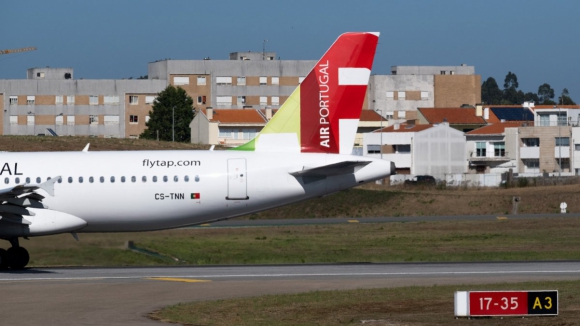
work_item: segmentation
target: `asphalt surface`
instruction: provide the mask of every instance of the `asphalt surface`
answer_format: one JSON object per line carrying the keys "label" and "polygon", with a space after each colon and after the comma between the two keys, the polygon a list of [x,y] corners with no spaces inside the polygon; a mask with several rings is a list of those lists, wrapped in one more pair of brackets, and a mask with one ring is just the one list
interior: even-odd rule
{"label": "asphalt surface", "polygon": [[[148,314],[165,306],[183,302],[200,301],[283,293],[292,293],[316,290],[326,290],[444,284],[473,284],[543,280],[577,280],[580,276],[580,261],[565,262],[502,262],[480,263],[418,263],[299,265],[231,266],[140,268],[80,268],[30,269],[22,271],[0,273],[0,316],[2,325],[155,325],[160,323],[147,318]],[[458,286],[458,290],[468,290],[467,286]]]}

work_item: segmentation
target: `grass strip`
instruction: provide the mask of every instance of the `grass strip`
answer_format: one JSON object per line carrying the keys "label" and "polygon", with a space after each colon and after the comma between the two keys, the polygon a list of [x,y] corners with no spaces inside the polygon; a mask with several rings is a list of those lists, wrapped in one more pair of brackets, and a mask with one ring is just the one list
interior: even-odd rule
{"label": "grass strip", "polygon": [[[580,281],[547,282],[506,283],[482,285],[464,285],[365,289],[341,291],[320,291],[296,294],[271,295],[249,298],[187,303],[170,306],[151,314],[152,319],[188,325],[357,325],[364,323],[371,325],[462,325],[468,323],[474,325],[578,325],[580,318]],[[469,290],[522,290],[555,289],[559,290],[560,315],[556,317],[522,317],[462,319],[454,319],[454,292]]]}
{"label": "grass strip", "polygon": [[[568,260],[580,259],[580,239],[577,232],[580,227],[580,218],[538,218],[510,220],[450,221],[369,224],[353,223],[330,225],[314,225],[242,228],[184,229],[139,233],[81,234],[79,242],[74,241],[70,235],[62,235],[33,238],[20,244],[29,250],[31,258],[30,266],[88,265],[97,266],[165,265],[262,264],[360,262],[410,262],[485,261]],[[159,255],[148,255],[125,249],[124,245],[127,240],[134,241],[135,246]]]}

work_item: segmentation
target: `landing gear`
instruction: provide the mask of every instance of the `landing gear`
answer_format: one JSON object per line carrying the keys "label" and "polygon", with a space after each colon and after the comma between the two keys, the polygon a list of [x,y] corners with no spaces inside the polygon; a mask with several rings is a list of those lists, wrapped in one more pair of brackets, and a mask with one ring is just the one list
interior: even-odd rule
{"label": "landing gear", "polygon": [[8,250],[0,249],[0,269],[5,269],[9,268],[13,270],[17,270],[22,269],[28,264],[29,260],[29,256],[28,251],[24,248],[19,246],[18,238],[8,239],[12,245]]}

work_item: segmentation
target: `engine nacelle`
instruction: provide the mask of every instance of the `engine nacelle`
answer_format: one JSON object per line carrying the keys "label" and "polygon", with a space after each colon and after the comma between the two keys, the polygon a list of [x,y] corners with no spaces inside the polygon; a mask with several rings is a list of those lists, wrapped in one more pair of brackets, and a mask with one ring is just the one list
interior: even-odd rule
{"label": "engine nacelle", "polygon": [[86,226],[87,222],[76,216],[58,211],[47,209],[36,209],[28,208],[28,210],[36,214],[33,216],[24,216],[24,219],[31,224],[19,223],[13,220],[0,220],[0,237],[5,238],[49,235],[70,232],[77,230]]}

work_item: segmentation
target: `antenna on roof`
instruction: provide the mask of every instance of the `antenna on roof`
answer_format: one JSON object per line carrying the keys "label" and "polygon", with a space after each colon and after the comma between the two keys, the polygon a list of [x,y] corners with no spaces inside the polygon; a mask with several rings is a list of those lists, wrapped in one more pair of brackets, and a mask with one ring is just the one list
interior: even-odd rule
{"label": "antenna on roof", "polygon": [[266,44],[269,41],[266,39],[264,39],[263,44],[263,53],[262,51],[263,56],[262,60],[265,60]]}

